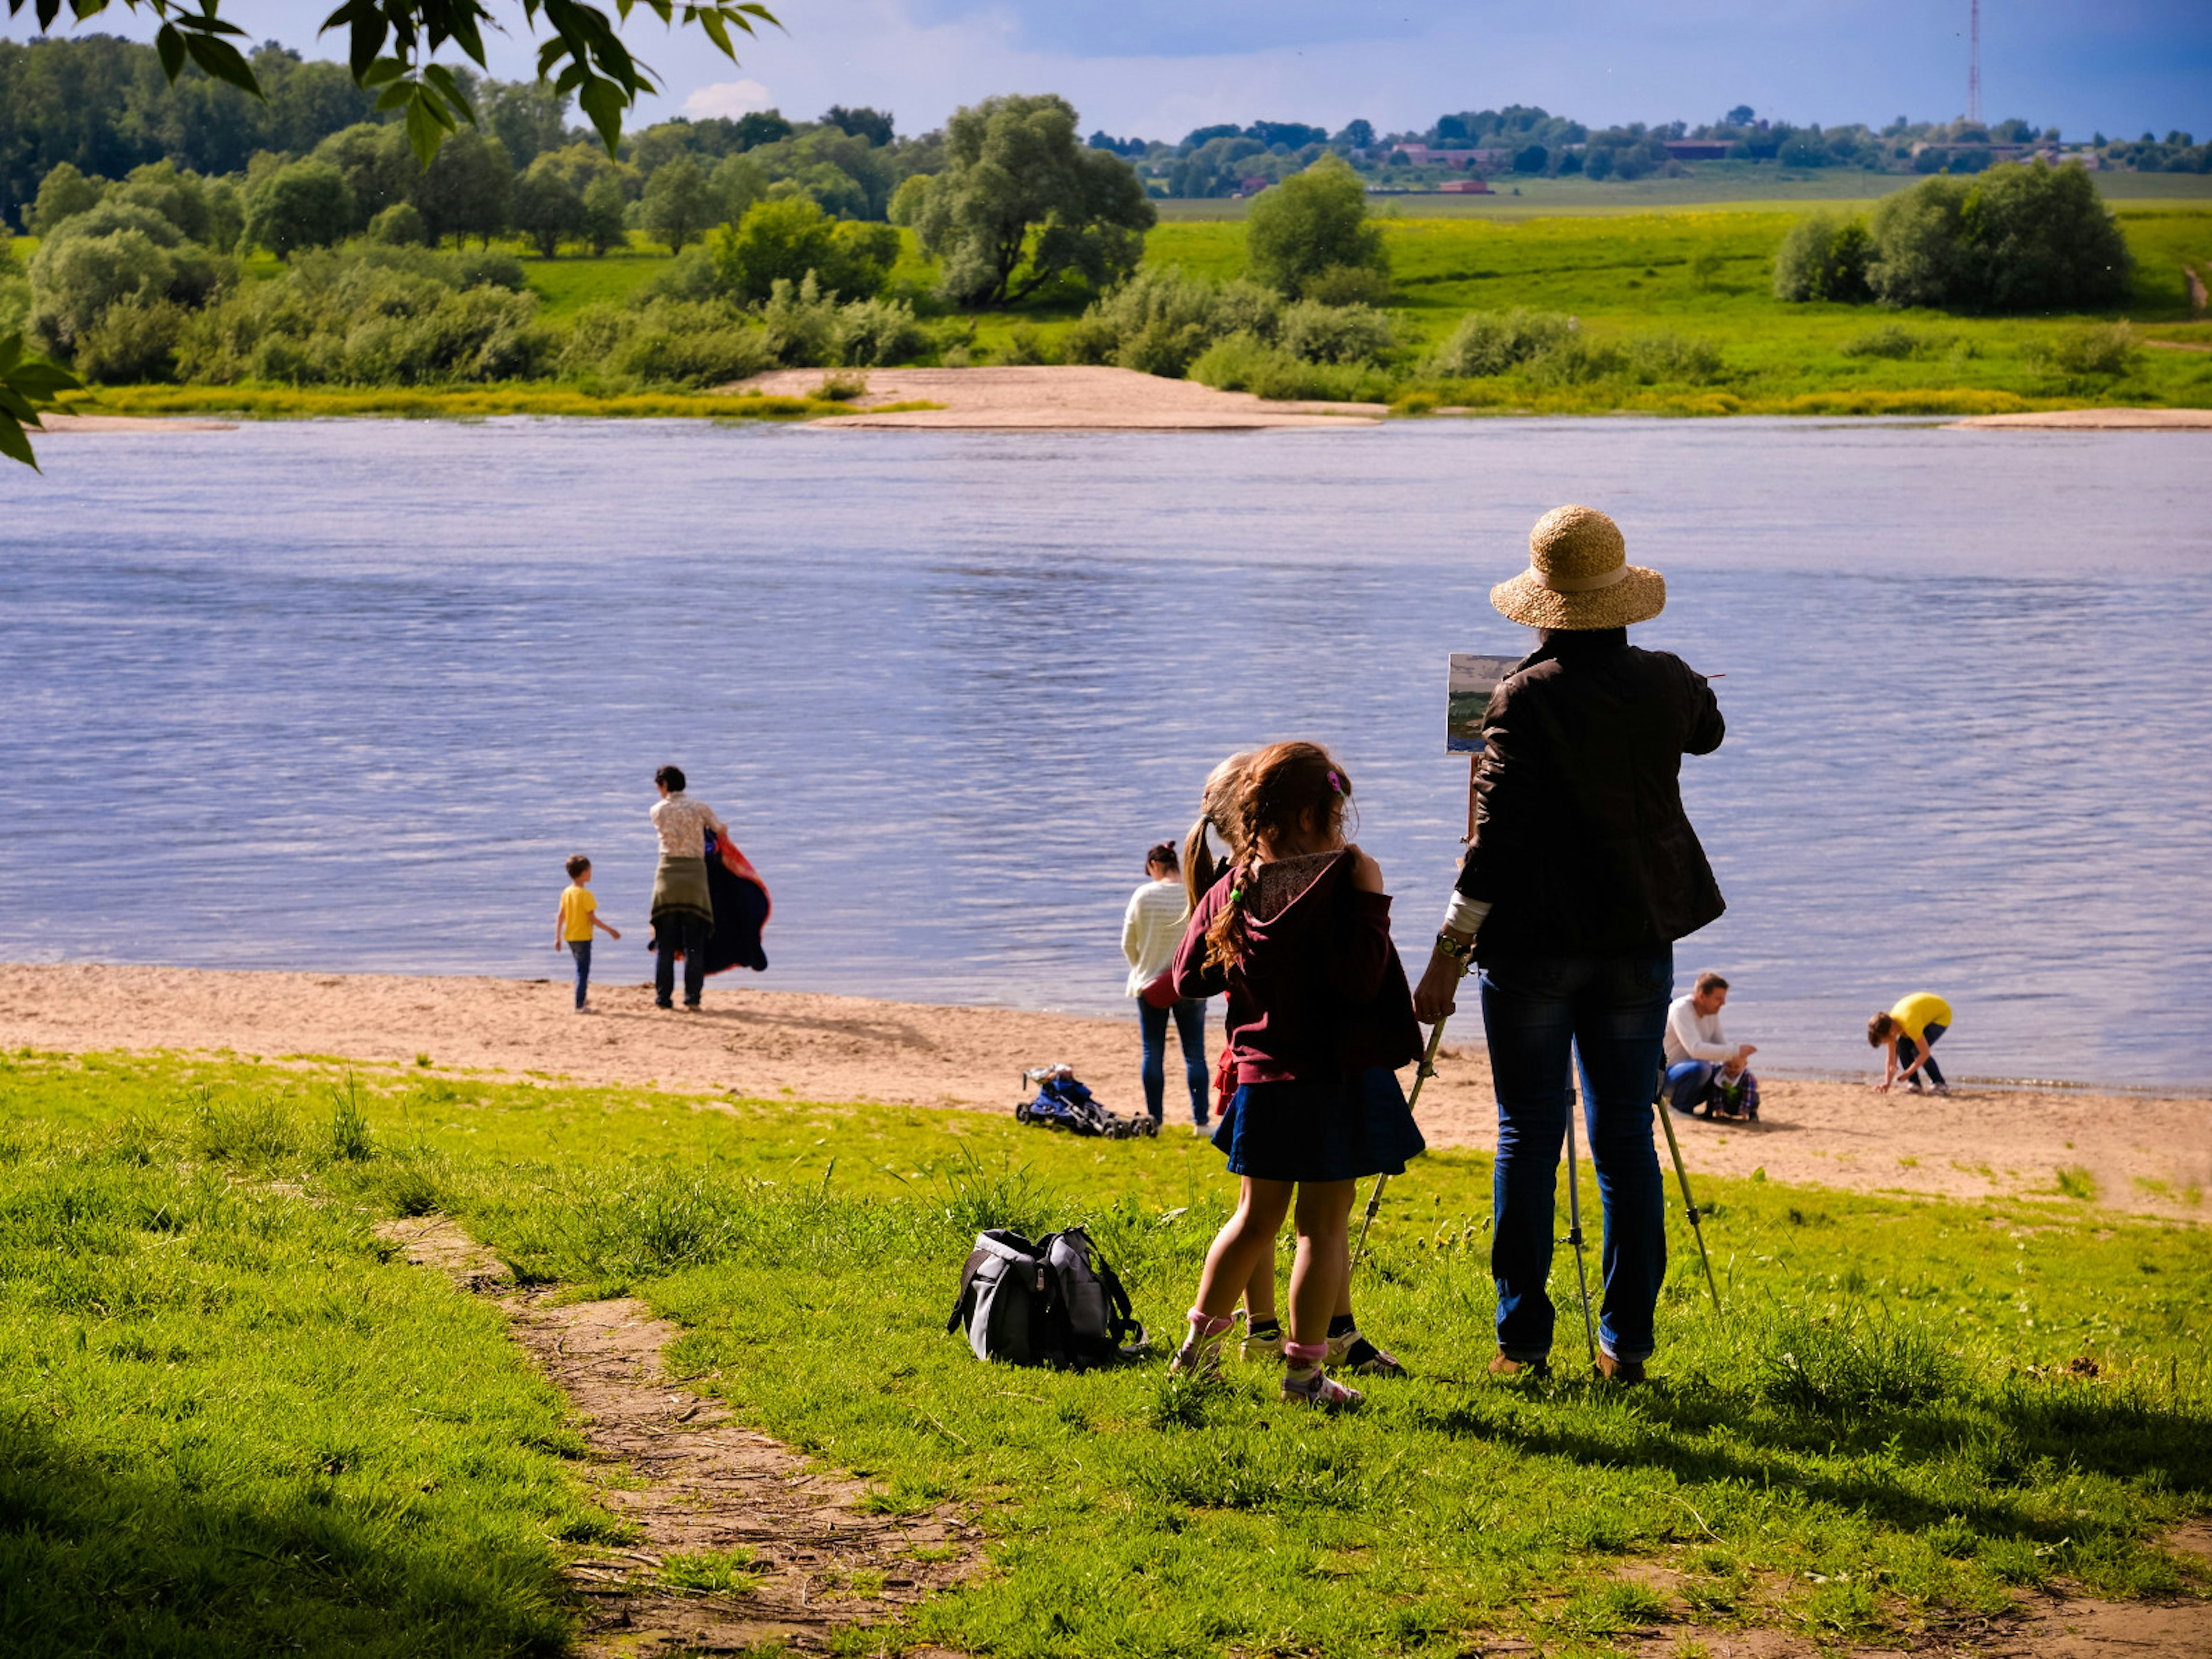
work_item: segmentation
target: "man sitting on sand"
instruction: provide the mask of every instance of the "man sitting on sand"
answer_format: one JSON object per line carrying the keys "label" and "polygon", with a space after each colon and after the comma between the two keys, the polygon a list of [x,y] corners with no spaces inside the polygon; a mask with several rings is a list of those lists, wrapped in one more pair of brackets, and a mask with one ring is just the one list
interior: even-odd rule
{"label": "man sitting on sand", "polygon": [[1711,969],[1698,976],[1692,994],[1675,1000],[1669,1006],[1662,1045],[1666,1070],[1663,1095],[1674,1111],[1693,1115],[1701,1105],[1710,1117],[1756,1120],[1759,1097],[1756,1080],[1747,1069],[1748,1058],[1757,1050],[1753,1044],[1729,1044],[1722,1030],[1720,1013],[1728,999],[1729,981]]}

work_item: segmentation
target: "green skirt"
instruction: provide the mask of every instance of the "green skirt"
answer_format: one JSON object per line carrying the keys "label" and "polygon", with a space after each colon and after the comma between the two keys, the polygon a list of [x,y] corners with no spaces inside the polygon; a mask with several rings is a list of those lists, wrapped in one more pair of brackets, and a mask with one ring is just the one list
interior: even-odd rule
{"label": "green skirt", "polygon": [[651,920],[657,926],[665,916],[694,915],[712,927],[714,913],[704,857],[672,857],[663,854],[657,866],[650,911]]}

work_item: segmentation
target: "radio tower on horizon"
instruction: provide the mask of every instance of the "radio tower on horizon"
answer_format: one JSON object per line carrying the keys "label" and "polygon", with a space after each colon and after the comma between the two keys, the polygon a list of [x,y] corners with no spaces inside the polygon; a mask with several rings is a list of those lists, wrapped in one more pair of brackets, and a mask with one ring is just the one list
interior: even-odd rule
{"label": "radio tower on horizon", "polygon": [[1970,59],[1967,95],[1966,117],[1969,123],[1978,125],[1981,121],[1981,95],[1978,55],[1980,0],[1971,0],[1970,46]]}

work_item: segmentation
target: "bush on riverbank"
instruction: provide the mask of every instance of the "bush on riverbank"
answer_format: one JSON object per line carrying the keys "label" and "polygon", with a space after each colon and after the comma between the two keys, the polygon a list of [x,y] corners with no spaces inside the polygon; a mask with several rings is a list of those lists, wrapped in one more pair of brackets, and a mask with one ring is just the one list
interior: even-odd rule
{"label": "bush on riverbank", "polygon": [[531,379],[546,373],[558,349],[555,335],[537,320],[538,298],[521,289],[521,269],[509,255],[440,254],[423,248],[363,243],[301,253],[276,279],[247,284],[179,322],[174,343],[177,374],[186,380],[220,385],[249,379],[298,385],[342,384],[414,386]]}
{"label": "bush on riverbank", "polygon": [[492,1306],[385,1252],[368,1228],[394,1215],[446,1212],[534,1281],[583,1296],[634,1294],[684,1328],[672,1370],[769,1433],[863,1474],[880,1512],[957,1508],[1018,1571],[985,1573],[909,1612],[891,1642],[1040,1656],[1131,1646],[1204,1656],[1290,1647],[1362,1658],[1464,1650],[1470,1635],[1587,1644],[1664,1620],[1781,1629],[1805,1639],[1881,1646],[2006,1616],[2020,1586],[2170,1595],[2205,1577],[2157,1540],[2212,1502],[2212,1389],[2193,1319],[2212,1287],[2197,1229],[2131,1222],[2060,1197],[1956,1205],[1720,1180],[1699,1183],[1729,1308],[1717,1318],[1676,1219],[1655,1384],[1625,1392],[1586,1379],[1569,1288],[1553,1380],[1496,1386],[1477,1374],[1493,1340],[1487,1157],[1437,1152],[1393,1185],[1358,1290],[1364,1323],[1412,1365],[1355,1417],[1328,1420],[1279,1403],[1268,1372],[1233,1362],[1214,1385],[1167,1380],[1161,1360],[1089,1375],[984,1370],[941,1327],[960,1258],[978,1226],[1088,1224],[1155,1331],[1172,1328],[1233,1191],[1210,1149],[1184,1139],[1096,1151],[980,1114],[782,1102],[728,1102],[732,1116],[647,1091],[500,1084],[433,1067],[279,1066],[17,1053],[0,1064],[11,1199],[0,1211],[0,1376],[19,1410],[1,1429],[0,1505],[21,1518],[0,1547],[40,1627],[94,1651],[171,1633],[228,1651],[289,1642],[311,1655],[551,1650],[567,1635],[559,1563],[602,1551],[620,1529],[577,1480],[560,1400],[527,1370]]}
{"label": "bush on riverbank", "polygon": [[1939,175],[1880,202],[1869,224],[1824,213],[1810,214],[1793,227],[1777,255],[1773,287],[1777,297],[1790,301],[1822,301],[1990,313],[2053,312],[2099,307],[2123,301],[2130,291],[2134,261],[2116,217],[2081,167],[2051,167],[2042,160],[1994,167],[1970,181]]}
{"label": "bush on riverbank", "polygon": [[1216,363],[1268,362],[1310,367],[1363,365],[1372,371],[1391,355],[1396,337],[1387,313],[1364,303],[1330,305],[1312,299],[1286,302],[1273,289],[1243,279],[1219,282],[1171,267],[1143,270],[1110,294],[1093,303],[1061,337],[1061,349],[1067,362],[1107,364],[1182,379],[1210,349],[1241,337],[1244,343],[1214,360]]}

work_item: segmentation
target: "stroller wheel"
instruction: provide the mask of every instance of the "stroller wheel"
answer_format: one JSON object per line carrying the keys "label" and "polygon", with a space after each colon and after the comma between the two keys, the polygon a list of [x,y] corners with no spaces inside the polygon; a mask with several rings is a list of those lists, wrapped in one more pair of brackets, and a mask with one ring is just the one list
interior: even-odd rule
{"label": "stroller wheel", "polygon": [[1148,1118],[1143,1121],[1139,1131],[1144,1138],[1155,1139],[1158,1136],[1160,1125],[1157,1121]]}
{"label": "stroller wheel", "polygon": [[1030,1121],[1031,1115],[1030,1103],[1025,1102],[1018,1102],[1014,1109],[1014,1115],[1018,1122],[1024,1124]]}

